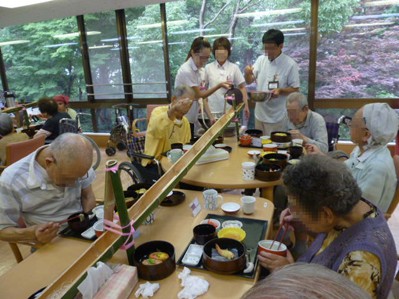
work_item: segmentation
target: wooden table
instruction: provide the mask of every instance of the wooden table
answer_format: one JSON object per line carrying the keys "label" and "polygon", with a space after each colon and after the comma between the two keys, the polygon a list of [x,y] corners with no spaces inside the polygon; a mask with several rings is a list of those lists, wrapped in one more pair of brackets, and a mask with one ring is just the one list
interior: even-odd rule
{"label": "wooden table", "polygon": [[[255,161],[246,153],[250,150],[254,150],[254,148],[244,147],[239,147],[236,137],[224,138],[224,143],[233,148],[232,149],[229,159],[200,165],[194,165],[183,178],[181,182],[193,185],[207,188],[224,189],[251,189],[260,188],[262,192],[261,196],[272,201],[274,200],[273,194],[274,186],[283,184],[281,179],[268,182],[255,179],[256,180],[243,180],[242,175],[242,162]],[[168,170],[172,165],[169,159],[164,156],[161,160],[161,164],[164,170]]]}
{"label": "wooden table", "polygon": [[[70,264],[90,246],[91,242],[78,239],[58,237],[51,243],[44,246],[0,277],[0,298],[28,298],[31,294],[55,280]],[[155,222],[149,225],[144,225],[139,228],[141,235],[136,240],[136,246],[151,240],[164,240],[173,244],[175,248],[176,260],[180,257],[192,237],[192,228],[203,220],[209,211],[203,210],[194,218],[188,204],[197,196],[203,206],[203,200],[201,192],[182,190],[186,195],[186,200],[180,205],[173,207],[160,207],[155,210]],[[200,298],[238,298],[254,284],[255,280],[229,275],[219,275],[206,271],[193,269],[191,274],[200,276],[210,283],[209,292]],[[153,298],[176,298],[181,288],[178,276],[182,268],[178,266],[176,271],[170,276],[159,282],[161,286],[159,290]],[[274,207],[271,202],[262,198],[258,198],[256,204],[256,210],[254,214],[244,216],[249,218],[271,221]],[[126,253],[119,250],[110,261],[118,263],[127,263]],[[240,195],[225,194],[223,199],[240,203]],[[215,214],[224,214],[220,209],[211,212]],[[238,217],[244,217],[241,210],[237,213]],[[134,293],[138,285],[129,298],[135,298]],[[266,236],[270,230],[268,225]],[[145,283],[141,279],[138,283]]]}

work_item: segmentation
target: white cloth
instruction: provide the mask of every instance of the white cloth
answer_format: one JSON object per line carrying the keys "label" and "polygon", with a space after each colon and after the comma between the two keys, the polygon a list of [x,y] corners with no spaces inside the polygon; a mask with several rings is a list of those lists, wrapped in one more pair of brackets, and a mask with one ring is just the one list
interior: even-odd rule
{"label": "white cloth", "polygon": [[183,270],[180,274],[179,272],[178,278],[182,280],[181,284],[184,288],[178,293],[178,298],[181,299],[193,299],[207,292],[209,287],[209,282],[199,277],[190,275],[191,271],[186,267],[185,266]]}
{"label": "white cloth", "polygon": [[153,283],[147,282],[145,283],[140,285],[138,289],[135,293],[136,298],[139,298],[141,295],[144,298],[152,297],[155,293],[160,288],[160,284],[158,283]]}
{"label": "white cloth", "polygon": [[397,113],[386,103],[372,103],[364,106],[363,115],[366,125],[372,136],[371,145],[385,145],[396,137],[398,130],[399,122]]}
{"label": "white cloth", "polygon": [[0,229],[12,226],[17,226],[18,219],[22,216],[28,226],[53,221],[60,221],[65,219],[72,214],[76,212],[82,211],[81,196],[81,190],[90,186],[95,177],[95,172],[90,168],[88,178],[83,180],[78,180],[74,187],[67,187],[63,188],[55,186],[49,182],[47,172],[39,165],[35,159],[37,153],[46,146],[43,146],[36,151],[6,168],[0,177],[0,192],[1,196],[0,207]]}
{"label": "white cloth", "polygon": [[77,288],[82,295],[83,299],[89,299],[93,298],[98,291],[102,286],[113,274],[113,270],[106,265],[102,262],[98,262],[96,267],[90,267],[87,272],[87,276]]}
{"label": "white cloth", "polygon": [[[268,56],[262,55],[255,61],[253,72],[256,78],[257,86],[257,91],[268,91],[268,82],[274,81],[275,77],[279,83],[279,88],[284,88],[289,87],[298,88],[300,87],[299,72],[297,63],[290,57],[282,53],[277,58],[272,61],[269,61]],[[286,99],[288,95],[281,95],[277,98],[273,98],[269,101],[261,102],[257,102],[255,108],[255,118],[262,122],[271,123],[278,122],[287,117],[286,114]]]}
{"label": "white cloth", "polygon": [[[189,58],[179,69],[176,76],[175,81],[175,88],[179,86],[186,85],[190,87],[200,87],[203,80],[205,76],[203,68],[198,69],[194,62],[192,58]],[[190,123],[194,123],[198,121],[198,117],[199,105],[197,98],[193,103],[189,111],[185,116]]]}
{"label": "white cloth", "polygon": [[[205,81],[209,89],[228,79],[233,83],[237,89],[241,84],[245,84],[245,79],[237,65],[227,60],[222,66],[215,60],[214,62],[210,63],[205,66]],[[223,88],[220,88],[208,97],[208,102],[211,112],[216,114],[219,113],[224,113],[224,105],[225,103],[224,96],[227,90]],[[226,103],[226,111],[228,111],[232,106]]]}
{"label": "white cloth", "polygon": [[381,212],[386,212],[393,198],[396,189],[397,181],[394,164],[390,152],[386,146],[377,146],[367,150],[360,156],[360,151],[358,146],[352,152],[349,159],[344,162],[348,166],[357,182],[362,192],[362,197],[373,203],[383,211]]}

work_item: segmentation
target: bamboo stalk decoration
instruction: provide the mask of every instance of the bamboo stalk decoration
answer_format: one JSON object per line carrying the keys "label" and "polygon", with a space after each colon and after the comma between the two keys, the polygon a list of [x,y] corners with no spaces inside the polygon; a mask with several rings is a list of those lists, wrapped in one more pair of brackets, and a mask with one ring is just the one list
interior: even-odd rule
{"label": "bamboo stalk decoration", "polygon": [[[111,173],[110,171],[106,171],[105,177],[104,192],[104,219],[111,221],[113,221],[113,217],[115,205],[115,197],[113,189],[113,185],[111,179]],[[118,161],[114,160],[108,160],[106,163],[106,169],[112,169],[117,166]]]}
{"label": "bamboo stalk decoration", "polygon": [[[106,173],[110,176],[114,193],[114,197],[116,204],[121,226],[123,233],[127,234],[127,237],[124,237],[125,241],[128,239],[133,238],[133,226],[130,225],[130,221],[128,211],[127,213],[127,208],[122,185],[118,171],[113,170],[117,167],[116,164]],[[134,246],[131,247],[127,249],[126,248],[127,256],[130,265],[134,265],[133,256],[135,250]]]}

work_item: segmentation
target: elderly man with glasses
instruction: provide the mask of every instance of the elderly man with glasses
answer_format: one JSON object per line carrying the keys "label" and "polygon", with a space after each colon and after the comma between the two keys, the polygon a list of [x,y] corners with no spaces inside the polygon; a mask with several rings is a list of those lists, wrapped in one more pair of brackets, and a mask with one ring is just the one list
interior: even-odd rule
{"label": "elderly man with glasses", "polygon": [[[39,245],[50,242],[57,234],[60,227],[59,221],[66,219],[72,214],[78,212],[90,212],[95,205],[95,197],[91,185],[95,177],[94,171],[91,167],[93,156],[92,145],[84,136],[70,133],[65,133],[56,138],[50,145],[45,145],[29,155],[6,168],[0,177],[0,192],[1,196],[0,207],[0,239],[9,242],[23,241]],[[26,227],[20,227],[22,221]]]}
{"label": "elderly man with glasses", "polygon": [[[352,152],[349,159],[343,162],[348,166],[362,191],[362,197],[372,202],[376,205],[384,212],[386,212],[393,198],[397,184],[397,178],[393,160],[387,144],[397,136],[399,122],[397,114],[387,103],[374,103],[365,105],[356,112],[350,124],[350,130],[351,140],[357,145]],[[308,153],[320,153],[320,149],[317,146],[309,144],[306,148]]]}
{"label": "elderly man with glasses", "polygon": [[286,105],[289,122],[288,123],[287,129],[291,134],[293,138],[303,139],[304,145],[309,144],[314,144],[324,153],[328,152],[328,137],[325,120],[321,115],[309,109],[307,100],[305,96],[298,92],[293,92],[287,98],[287,103]]}

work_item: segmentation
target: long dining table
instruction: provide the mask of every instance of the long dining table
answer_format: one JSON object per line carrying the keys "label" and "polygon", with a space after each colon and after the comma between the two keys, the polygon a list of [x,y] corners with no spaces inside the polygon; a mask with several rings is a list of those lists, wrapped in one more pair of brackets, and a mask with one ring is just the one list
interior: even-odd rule
{"label": "long dining table", "polygon": [[[246,162],[255,161],[248,155],[248,151],[253,150],[258,150],[262,151],[262,149],[240,146],[236,138],[234,137],[225,137],[223,143],[232,148],[228,159],[204,164],[194,165],[182,179],[181,182],[192,185],[206,188],[225,189],[253,189],[260,188],[261,192],[261,196],[270,200],[273,201],[274,197],[273,195],[274,187],[282,184],[282,180],[266,181],[259,180],[255,178],[254,180],[243,180],[242,169],[241,163]],[[163,169],[166,171],[173,165],[167,157],[163,157],[160,162]]]}
{"label": "long dining table", "polygon": [[[0,298],[27,298],[38,290],[50,284],[62,273],[67,269],[69,265],[87,250],[92,242],[75,238],[59,236],[33,253],[0,277]],[[192,228],[205,219],[208,213],[224,215],[220,207],[214,211],[205,210],[201,191],[182,190],[186,198],[181,204],[171,207],[159,206],[155,211],[155,220],[152,224],[139,226],[139,236],[135,241],[136,246],[152,240],[163,240],[173,244],[177,261],[192,238]],[[238,298],[255,283],[256,277],[252,279],[245,278],[234,275],[221,275],[204,270],[192,269],[192,274],[197,275],[207,280],[210,284],[209,291],[200,298]],[[160,283],[160,288],[153,298],[176,298],[181,288],[178,276],[183,267],[178,266],[171,276],[156,282]],[[275,208],[272,202],[263,198],[257,198],[255,212],[245,216],[241,210],[234,216],[263,220],[270,222]],[[119,249],[113,256],[110,262],[115,263],[128,263],[126,253]],[[191,211],[190,203],[197,198],[202,207],[201,211],[194,217]],[[241,195],[231,194],[223,194],[224,201],[228,201],[240,203]],[[145,283],[141,278],[129,298],[135,298],[134,293],[140,283]],[[267,226],[265,237],[270,234],[270,225]]]}

